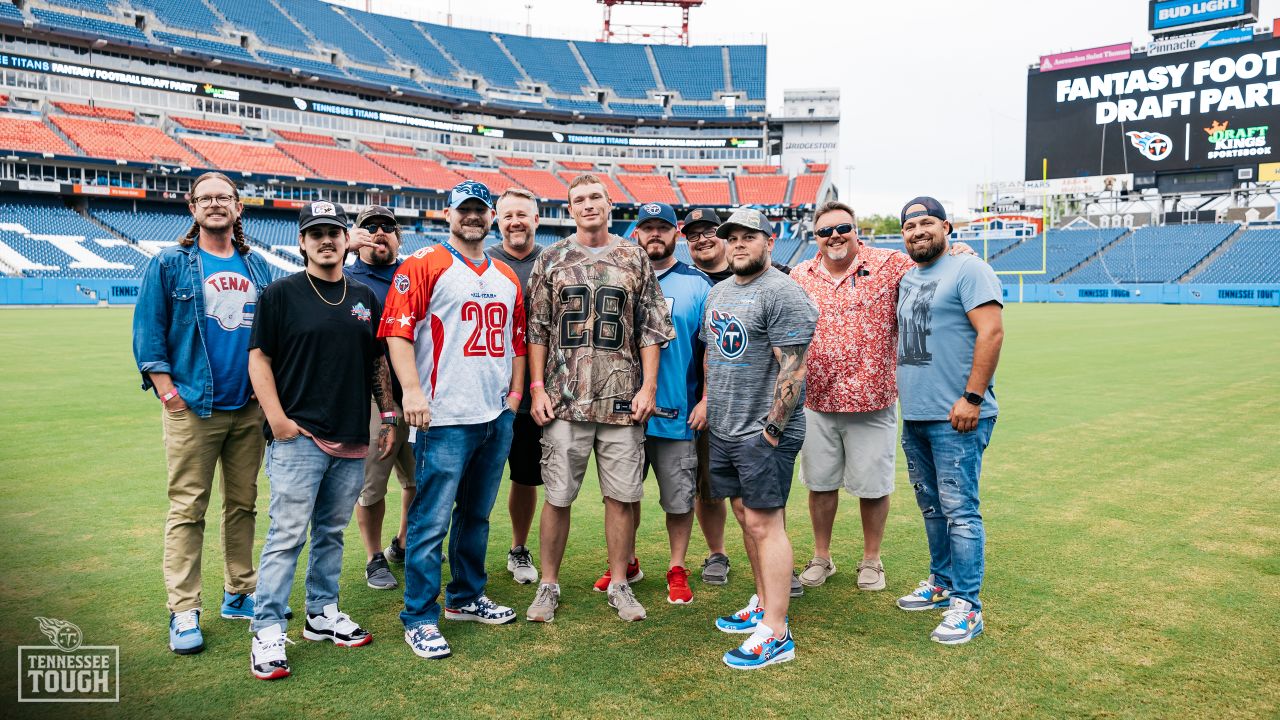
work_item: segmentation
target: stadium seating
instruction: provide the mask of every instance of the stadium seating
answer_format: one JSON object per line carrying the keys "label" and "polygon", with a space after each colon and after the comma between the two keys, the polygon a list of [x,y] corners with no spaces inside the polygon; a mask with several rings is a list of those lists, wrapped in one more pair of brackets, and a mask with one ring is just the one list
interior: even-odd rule
{"label": "stadium seating", "polygon": [[776,174],[780,173],[781,168],[779,166],[769,165],[743,165],[742,170],[749,174],[764,174],[762,175]]}
{"label": "stadium seating", "polygon": [[567,110],[584,114],[607,114],[606,108],[598,102],[593,100],[559,99],[561,98],[548,98],[547,103],[549,107],[557,109]]}
{"label": "stadium seating", "polygon": [[379,46],[371,42],[349,21],[344,13],[338,12],[335,6],[313,0],[274,0],[297,24],[312,34],[322,45],[340,50],[351,60],[377,67],[386,67],[391,60]]}
{"label": "stadium seating", "polygon": [[403,179],[411,187],[441,190],[446,190],[463,181],[463,177],[433,160],[402,155],[373,153],[368,155],[369,159]]}
{"label": "stadium seating", "polygon": [[442,48],[468,72],[483,77],[490,85],[506,88],[518,88],[518,81],[525,79],[521,72],[495,42],[489,32],[437,25],[430,25],[425,28],[427,33],[439,43]]}
{"label": "stadium seating", "polygon": [[8,2],[0,2],[0,20],[9,20],[15,22],[20,23],[25,19],[20,9]]}
{"label": "stadium seating", "polygon": [[137,118],[132,111],[123,109],[102,107],[91,105],[66,102],[52,102],[53,105],[67,114],[79,116],[94,117],[132,122]]}
{"label": "stadium seating", "polygon": [[519,157],[498,156],[497,160],[509,167],[521,167],[525,168],[534,167],[534,162],[531,158]]}
{"label": "stadium seating", "polygon": [[171,0],[127,0],[137,10],[150,11],[154,17],[170,27],[209,34],[216,34],[217,28],[223,24],[202,2],[175,2]]}
{"label": "stadium seating", "polygon": [[[571,51],[567,42],[563,40],[538,38],[501,34],[499,39],[530,77],[546,84],[557,92],[573,95],[581,93],[590,83]],[[601,110],[597,104],[596,111]]]}
{"label": "stadium seating", "polygon": [[335,140],[332,136],[297,131],[283,130],[275,130],[276,134],[282,138],[292,142],[334,147],[338,146]]}
{"label": "stadium seating", "polygon": [[649,164],[620,163],[619,168],[630,173],[651,173],[655,171],[657,165]]}
{"label": "stadium seating", "polygon": [[472,163],[476,163],[476,156],[468,152],[458,151],[452,151],[440,150],[439,154],[449,160],[457,162]]}
{"label": "stadium seating", "polygon": [[689,205],[708,205],[722,207],[726,207],[732,204],[730,190],[730,184],[727,179],[715,180],[701,180],[677,179],[681,193]]}
{"label": "stadium seating", "polygon": [[345,11],[350,18],[389,51],[402,61],[419,67],[430,76],[445,79],[454,78],[457,67],[424,37],[418,24],[403,18],[366,12],[348,7]]}
{"label": "stadium seating", "polygon": [[296,51],[311,52],[309,39],[293,22],[279,11],[274,4],[257,0],[219,0],[216,4],[219,12],[230,22],[241,29],[253,33],[265,44]]}
{"label": "stadium seating", "polygon": [[701,46],[687,47],[654,44],[650,46],[664,85],[667,89],[678,90],[683,100],[712,100],[714,92],[724,89],[725,74],[721,46]]}
{"label": "stadium seating", "polygon": [[681,165],[681,170],[691,175],[713,175],[718,174],[719,170],[718,166],[712,165]]}
{"label": "stadium seating", "polygon": [[409,146],[390,143],[369,141],[361,141],[365,146],[376,152],[411,156],[415,155],[414,149]]}
{"label": "stadium seating", "polygon": [[633,197],[640,203],[649,202],[661,202],[676,205],[681,204],[667,176],[650,175],[618,174],[618,180],[628,192]]}
{"label": "stadium seating", "polygon": [[[576,48],[600,86],[611,88],[619,97],[641,99],[649,97],[649,92],[659,86],[653,75],[648,57],[643,45],[587,42],[573,42]],[[611,108],[618,113],[619,108],[611,102]]]}
{"label": "stadium seating", "polygon": [[374,71],[348,66],[346,69],[349,74],[356,79],[374,84],[384,88],[394,87],[398,89],[410,88],[416,85],[415,81],[409,77]]}
{"label": "stadium seating", "polygon": [[716,118],[728,117],[729,114],[723,105],[701,105],[673,104],[670,109],[672,117]]}
{"label": "stadium seating", "polygon": [[737,175],[734,180],[739,204],[744,205],[783,205],[789,180],[786,176],[778,175]]}
{"label": "stadium seating", "polygon": [[[1039,282],[1051,282],[1127,232],[1125,228],[1064,230],[1057,229],[1049,230],[1043,242],[1040,236],[1027,239],[990,260],[991,266],[998,271],[1040,271],[1044,261],[1046,271],[1044,275],[1035,276]],[[1041,260],[1047,253],[1047,260]]]}
{"label": "stadium seating", "polygon": [[104,231],[66,206],[61,198],[37,195],[4,193],[0,195],[0,217],[6,223],[22,225],[29,233],[43,235],[59,235],[89,237],[104,236]]}
{"label": "stadium seating", "polygon": [[60,30],[77,32],[100,38],[108,38],[139,43],[149,43],[150,41],[142,31],[131,25],[126,25],[87,16],[66,14],[34,7],[31,11],[33,17],[43,25]]}
{"label": "stadium seating", "polygon": [[105,0],[46,0],[47,4],[57,5],[74,9],[88,11],[110,16],[113,12]]}
{"label": "stadium seating", "polygon": [[[611,199],[615,203],[630,203],[634,201],[608,174],[600,172],[593,172],[592,174],[599,178],[604,185]],[[568,185],[578,176],[584,173],[577,171],[567,171],[558,173],[558,176]]]}
{"label": "stadium seating", "polygon": [[218,168],[228,171],[246,172],[299,177],[314,175],[311,171],[301,165],[297,161],[281,152],[275,145],[256,142],[230,142],[190,136],[184,136],[184,142],[209,161],[208,167]]}
{"label": "stadium seating", "polygon": [[1187,225],[1151,226],[1140,228],[1109,247],[1098,257],[1063,279],[1071,283],[1157,283],[1174,282],[1203,260],[1240,227],[1234,224]]}
{"label": "stadium seating", "polygon": [[817,193],[825,176],[821,174],[802,174],[796,176],[790,201],[791,206],[812,205],[817,204]]}
{"label": "stadium seating", "polygon": [[381,166],[355,151],[343,148],[318,146],[281,142],[276,145],[283,152],[315,172],[307,174],[333,180],[350,181],[380,185],[401,185],[401,180]]}
{"label": "stadium seating", "polygon": [[518,185],[532,192],[537,196],[544,199],[564,200],[567,195],[567,185],[559,180],[556,176],[546,170],[530,168],[522,168],[506,167],[501,171],[508,176]]}
{"label": "stadium seating", "polygon": [[229,122],[171,115],[170,119],[183,128],[190,130],[239,136],[244,134],[244,130],[241,125]]}
{"label": "stadium seating", "polygon": [[135,124],[126,124],[69,116],[49,116],[50,121],[90,156],[145,162],[179,163],[194,167],[202,165],[199,160],[162,131],[154,127]]}
{"label": "stadium seating", "polygon": [[[748,99],[765,100],[766,93],[767,48],[763,45],[753,45],[749,46],[728,46],[732,88],[737,91],[745,91]],[[743,113],[748,106],[744,105],[739,108]],[[763,112],[763,106],[756,106]]]}
{"label": "stadium seating", "polygon": [[656,118],[663,117],[665,112],[662,106],[654,103],[627,103],[614,101],[609,103],[610,110],[615,114],[642,117],[652,117]]}
{"label": "stadium seating", "polygon": [[0,115],[0,150],[6,150],[64,155],[76,155],[74,151],[46,125],[38,119],[28,119],[17,116]]}
{"label": "stadium seating", "polygon": [[339,67],[317,60],[304,58],[262,50],[257,53],[263,60],[278,69],[282,68],[291,71],[297,68],[302,76],[335,77],[344,79],[348,78]]}
{"label": "stadium seating", "polygon": [[241,46],[173,33],[156,31],[152,34],[162,44],[179,48],[183,50],[196,52],[222,59],[226,58],[240,60],[247,62],[258,62],[256,58]]}
{"label": "stadium seating", "polygon": [[484,169],[468,167],[463,167],[456,170],[458,174],[462,175],[465,179],[480,182],[487,186],[491,193],[495,196],[499,195],[512,186],[518,184],[514,180],[495,169]]}
{"label": "stadium seating", "polygon": [[192,228],[192,217],[183,207],[157,204],[148,204],[106,200],[95,200],[90,203],[90,214],[117,233],[136,242],[164,242],[175,241],[182,237]]}
{"label": "stadium seating", "polygon": [[806,163],[806,169],[811,173],[825,173],[828,169],[828,163]]}
{"label": "stadium seating", "polygon": [[1280,283],[1280,228],[1259,228],[1244,231],[1235,242],[1190,281],[1198,283]]}
{"label": "stadium seating", "polygon": [[559,164],[567,170],[570,170],[582,172],[591,172],[596,168],[592,162],[568,161],[561,161]]}

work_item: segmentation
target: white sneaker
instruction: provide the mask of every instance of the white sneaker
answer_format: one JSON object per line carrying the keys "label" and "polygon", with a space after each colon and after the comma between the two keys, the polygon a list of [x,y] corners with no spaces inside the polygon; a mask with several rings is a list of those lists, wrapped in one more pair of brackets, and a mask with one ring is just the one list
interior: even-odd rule
{"label": "white sneaker", "polygon": [[282,626],[277,624],[264,628],[253,635],[251,650],[251,672],[257,679],[272,680],[288,677],[291,673],[286,657],[285,644],[295,644],[284,634]]}
{"label": "white sneaker", "polygon": [[508,554],[507,568],[513,575],[514,580],[521,584],[529,584],[539,580],[539,575],[532,559],[530,551],[523,544],[510,550]]}
{"label": "white sneaker", "polygon": [[324,606],[322,615],[313,615],[308,613],[303,632],[303,638],[314,641],[331,641],[342,647],[356,647],[365,645],[372,641],[372,635],[357,624],[346,614],[338,611],[336,602]]}
{"label": "white sneaker", "polygon": [[608,592],[609,605],[618,611],[619,617],[625,621],[637,621],[646,619],[646,612],[643,606],[635,596],[629,584],[624,583],[611,586]]}
{"label": "white sneaker", "polygon": [[942,644],[952,645],[965,643],[982,633],[984,628],[982,613],[973,609],[972,603],[952,596],[948,610],[944,613],[942,621],[931,634],[931,639]]}
{"label": "white sneaker", "polygon": [[451,648],[440,632],[438,626],[434,624],[424,624],[411,629],[407,629],[405,633],[405,640],[417,656],[429,659],[442,659],[451,656]]}
{"label": "white sneaker", "polygon": [[533,602],[527,610],[526,619],[532,622],[550,622],[554,620],[555,612],[558,607],[560,592],[558,584],[541,583]]}

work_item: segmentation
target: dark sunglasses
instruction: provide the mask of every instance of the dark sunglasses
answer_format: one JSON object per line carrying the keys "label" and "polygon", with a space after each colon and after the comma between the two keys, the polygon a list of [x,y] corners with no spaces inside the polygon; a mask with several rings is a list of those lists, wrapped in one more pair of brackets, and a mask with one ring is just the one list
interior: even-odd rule
{"label": "dark sunglasses", "polygon": [[815,231],[816,235],[823,238],[827,238],[832,237],[833,233],[846,234],[850,233],[853,229],[853,225],[849,223],[843,223],[834,226],[824,227]]}
{"label": "dark sunglasses", "polygon": [[380,230],[387,234],[395,234],[398,228],[398,225],[391,223],[367,223],[361,226],[363,229],[372,234]]}

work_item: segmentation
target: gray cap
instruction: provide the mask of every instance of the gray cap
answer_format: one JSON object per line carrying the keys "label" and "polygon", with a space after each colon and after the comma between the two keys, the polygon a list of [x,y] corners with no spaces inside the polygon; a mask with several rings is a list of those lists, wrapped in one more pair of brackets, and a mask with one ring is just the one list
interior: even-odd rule
{"label": "gray cap", "polygon": [[774,236],[773,226],[764,214],[756,209],[743,207],[735,210],[725,222],[719,226],[716,233],[719,238],[726,239],[734,226],[738,226],[762,232],[768,236]]}

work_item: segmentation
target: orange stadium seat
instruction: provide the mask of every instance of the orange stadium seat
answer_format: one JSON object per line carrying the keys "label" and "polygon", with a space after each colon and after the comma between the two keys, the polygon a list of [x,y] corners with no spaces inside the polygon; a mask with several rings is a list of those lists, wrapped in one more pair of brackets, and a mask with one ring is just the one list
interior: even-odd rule
{"label": "orange stadium seat", "polygon": [[409,186],[439,190],[446,190],[462,182],[464,178],[436,161],[423,158],[373,153],[366,157],[403,179]]}
{"label": "orange stadium seat", "polygon": [[827,163],[807,163],[806,166],[807,170],[812,173],[825,173],[829,166]]}
{"label": "orange stadium seat", "polygon": [[65,155],[75,155],[74,151],[46,125],[38,119],[24,119],[16,117],[0,116],[0,149],[29,152],[51,153]]}
{"label": "orange stadium seat", "polygon": [[621,169],[631,173],[652,173],[656,168],[656,166],[651,164],[624,164],[626,163],[618,165]]}
{"label": "orange stadium seat", "polygon": [[52,102],[54,106],[69,114],[74,115],[128,121],[135,121],[135,114],[129,110],[66,102]]}
{"label": "orange stadium seat", "polygon": [[682,165],[681,167],[684,172],[695,175],[702,175],[715,174],[719,171],[716,165]]}
{"label": "orange stadium seat", "polygon": [[402,181],[386,169],[353,150],[333,147],[322,147],[281,142],[276,145],[279,149],[313,171],[320,177],[336,180],[389,185],[399,185]]}
{"label": "orange stadium seat", "polygon": [[203,138],[185,137],[185,142],[208,160],[212,167],[224,170],[291,176],[313,176],[312,172],[282,152],[274,145],[261,143],[231,142]]}
{"label": "orange stadium seat", "polygon": [[796,177],[792,192],[791,205],[795,206],[816,204],[817,194],[825,175],[819,174],[803,174]]}
{"label": "orange stadium seat", "polygon": [[695,180],[681,179],[677,181],[681,192],[689,205],[703,205],[726,206],[731,204],[730,186],[728,179],[716,180]]}
{"label": "orange stadium seat", "polygon": [[543,199],[565,200],[567,195],[567,185],[559,180],[556,176],[546,170],[527,168],[504,168],[502,172],[508,176],[517,184]]}
{"label": "orange stadium seat", "polygon": [[473,163],[477,161],[474,155],[470,153],[458,151],[445,151],[441,150],[440,154],[447,159],[457,162],[464,162]]}
{"label": "orange stadium seat", "polygon": [[526,168],[534,167],[534,162],[531,158],[513,157],[507,157],[499,156],[497,159],[506,165],[511,167]]}
{"label": "orange stadium seat", "polygon": [[789,178],[781,175],[767,176],[745,176],[739,175],[735,179],[739,204],[745,205],[780,205],[784,203]]}
{"label": "orange stadium seat", "polygon": [[457,168],[457,172],[467,179],[484,183],[495,197],[499,195],[509,188],[519,184],[501,172],[493,169]]}
{"label": "orange stadium seat", "polygon": [[201,166],[201,162],[173,139],[155,127],[133,124],[126,124],[74,117],[53,115],[48,117],[58,128],[89,155],[94,157],[146,162],[177,162],[192,166]]}
{"label": "orange stadium seat", "polygon": [[187,129],[236,135],[244,135],[244,128],[239,124],[228,122],[178,116],[174,115],[169,118],[179,125]]}
{"label": "orange stadium seat", "polygon": [[[611,199],[615,203],[629,203],[634,200],[614,181],[612,177],[605,173],[592,173],[603,182]],[[557,174],[567,185],[572,182],[575,178],[582,174],[582,172],[561,172]]]}
{"label": "orange stadium seat", "polygon": [[410,146],[388,143],[368,141],[362,141],[363,144],[371,150],[377,152],[411,156],[415,155],[414,149]]}
{"label": "orange stadium seat", "polygon": [[662,175],[629,175],[623,174],[618,176],[619,181],[636,200],[641,203],[650,202],[661,202],[676,205],[680,204],[669,178]]}
{"label": "orange stadium seat", "polygon": [[780,171],[780,167],[769,165],[744,165],[743,170],[750,174],[778,174]]}
{"label": "orange stadium seat", "polygon": [[336,146],[337,143],[333,137],[305,132],[281,130],[275,130],[276,134],[282,138],[291,142],[304,143],[313,145]]}
{"label": "orange stadium seat", "polygon": [[586,172],[594,170],[594,164],[589,162],[573,161],[560,161],[560,165],[567,170]]}

